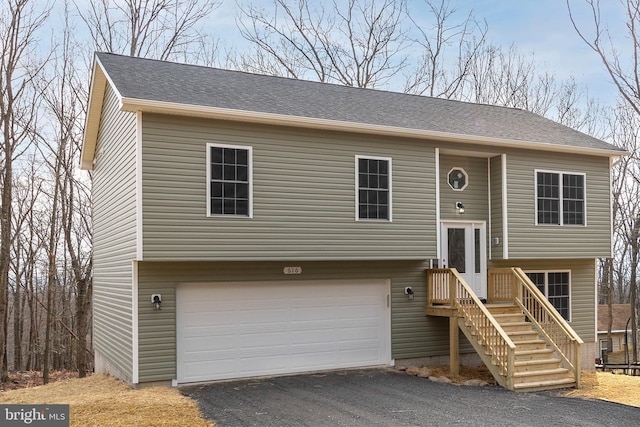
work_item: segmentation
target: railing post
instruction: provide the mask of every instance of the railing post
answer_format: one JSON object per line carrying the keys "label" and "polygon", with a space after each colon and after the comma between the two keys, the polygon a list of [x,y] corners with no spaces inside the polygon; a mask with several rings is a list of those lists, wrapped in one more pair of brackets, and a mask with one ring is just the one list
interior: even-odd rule
{"label": "railing post", "polygon": [[427,278],[427,307],[431,307],[432,305],[433,291],[433,274],[431,270],[426,270]]}
{"label": "railing post", "polygon": [[576,384],[577,389],[581,388],[581,360],[580,347],[580,343],[574,340],[574,370],[575,368],[574,376]]}
{"label": "railing post", "polygon": [[449,295],[451,309],[456,307],[457,294],[456,289],[457,287],[456,278],[454,274],[450,272],[449,275]]}
{"label": "railing post", "polygon": [[515,359],[515,352],[510,349],[507,349],[508,354],[507,355],[508,364],[507,375],[507,388],[512,391],[515,389],[514,382]]}
{"label": "railing post", "polygon": [[509,277],[512,283],[512,298],[514,302],[518,300],[522,301],[522,295],[520,295],[520,289],[519,282],[516,278],[515,273],[512,269],[512,273]]}
{"label": "railing post", "polygon": [[493,272],[489,271],[488,274],[488,280],[487,299],[489,304],[493,303],[494,299],[495,288],[494,279],[495,281],[495,276]]}

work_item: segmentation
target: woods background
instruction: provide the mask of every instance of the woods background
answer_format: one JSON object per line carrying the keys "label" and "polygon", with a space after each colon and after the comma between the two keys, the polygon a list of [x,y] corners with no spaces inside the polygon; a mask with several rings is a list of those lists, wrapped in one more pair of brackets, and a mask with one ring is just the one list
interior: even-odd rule
{"label": "woods background", "polygon": [[[455,9],[459,3],[445,0],[239,0],[236,4],[235,32],[220,34],[210,18],[225,0],[49,0],[0,0],[0,190],[0,376],[6,381],[9,370],[41,370],[46,384],[51,370],[77,370],[81,377],[92,370],[91,331],[92,271],[91,174],[78,169],[93,52],[102,51],[362,87],[373,88],[526,109],[626,149],[631,154],[615,161],[613,171],[614,257],[599,262],[599,303],[633,303],[633,348],[636,349],[638,293],[637,273],[640,260],[640,173],[637,140],[640,129],[640,0],[620,0],[621,22],[607,22],[601,17],[598,0],[566,0],[566,12],[574,26],[573,30],[599,59],[611,80],[611,90],[619,96],[611,105],[591,98],[587,87],[571,77],[563,79],[537,62],[535,53],[493,43],[481,11]],[[611,39],[611,28],[625,33],[624,43]],[[574,19],[577,13],[589,19]]]}

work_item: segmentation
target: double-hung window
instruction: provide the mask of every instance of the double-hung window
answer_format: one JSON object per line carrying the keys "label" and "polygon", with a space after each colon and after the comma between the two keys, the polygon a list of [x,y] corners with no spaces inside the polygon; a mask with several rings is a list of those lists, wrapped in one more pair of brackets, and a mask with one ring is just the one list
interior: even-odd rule
{"label": "double-hung window", "polygon": [[221,216],[252,217],[252,148],[248,147],[214,144],[207,144],[207,212],[208,216]]}
{"label": "double-hung window", "polygon": [[547,298],[557,311],[568,321],[570,320],[570,271],[530,271],[526,273],[529,278]]}
{"label": "double-hung window", "polygon": [[536,224],[549,225],[586,225],[585,192],[585,174],[540,171],[536,171]]}
{"label": "double-hung window", "polygon": [[374,220],[391,221],[392,217],[392,189],[391,180],[392,164],[390,158],[356,156],[356,220]]}

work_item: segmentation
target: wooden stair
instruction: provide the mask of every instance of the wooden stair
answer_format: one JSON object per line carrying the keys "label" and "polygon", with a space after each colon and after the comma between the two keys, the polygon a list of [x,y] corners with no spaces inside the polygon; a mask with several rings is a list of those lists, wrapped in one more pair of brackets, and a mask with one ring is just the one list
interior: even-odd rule
{"label": "wooden stair", "polygon": [[455,268],[427,268],[427,305],[425,311],[426,316],[449,317],[450,366],[455,373],[459,367],[459,331],[462,331],[499,384],[509,390],[522,391],[539,391],[559,388],[580,387],[580,347],[585,343],[519,267],[489,269],[488,298],[494,304],[487,304],[478,297]]}
{"label": "wooden stair", "polygon": [[516,346],[513,379],[513,386],[515,391],[539,391],[560,388],[575,387],[576,383],[570,370],[562,367],[561,359],[554,357],[554,351],[547,347],[546,342],[540,338],[538,333],[527,319],[519,307],[511,304],[493,304],[486,307]]}

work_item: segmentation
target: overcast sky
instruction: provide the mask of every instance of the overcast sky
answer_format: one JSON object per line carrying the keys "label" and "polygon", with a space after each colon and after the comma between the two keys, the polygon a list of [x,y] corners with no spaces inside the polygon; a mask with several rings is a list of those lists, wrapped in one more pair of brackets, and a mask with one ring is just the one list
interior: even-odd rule
{"label": "overcast sky", "polygon": [[[559,78],[567,78],[573,75],[578,81],[587,85],[591,96],[607,101],[613,100],[616,96],[616,91],[596,54],[581,40],[571,24],[565,0],[452,0],[461,5],[473,3],[477,15],[486,18],[489,28],[489,38],[501,44],[507,45],[514,43],[523,54],[533,52],[542,65],[556,73]],[[601,8],[603,20],[617,25],[612,31],[621,30],[624,23],[619,0],[603,0]],[[593,28],[590,13],[582,0],[570,0],[575,17],[579,20],[582,27],[588,30]],[[621,33],[612,33],[613,38],[620,39]]]}
{"label": "overcast sky", "polygon": [[[534,53],[540,70],[545,69],[551,71],[561,80],[574,76],[579,83],[587,86],[590,96],[599,99],[603,102],[613,102],[616,97],[616,92],[596,54],[587,47],[574,30],[570,22],[565,0],[450,0],[461,16],[472,10],[477,18],[486,20],[489,28],[488,39],[494,43],[507,48],[513,43],[523,55]],[[222,6],[216,11],[212,21],[216,28],[216,32],[223,42],[242,45],[235,23],[236,11],[236,0],[223,0]],[[602,9],[603,17],[606,21],[617,25],[615,29],[619,30],[624,26],[619,0],[602,0]],[[582,21],[585,28],[593,28],[588,11],[582,0],[570,0],[575,14]],[[409,0],[414,8],[420,7],[426,10],[423,0]],[[264,3],[268,9],[271,0],[253,0],[254,4]],[[250,0],[239,0],[241,4]]]}

